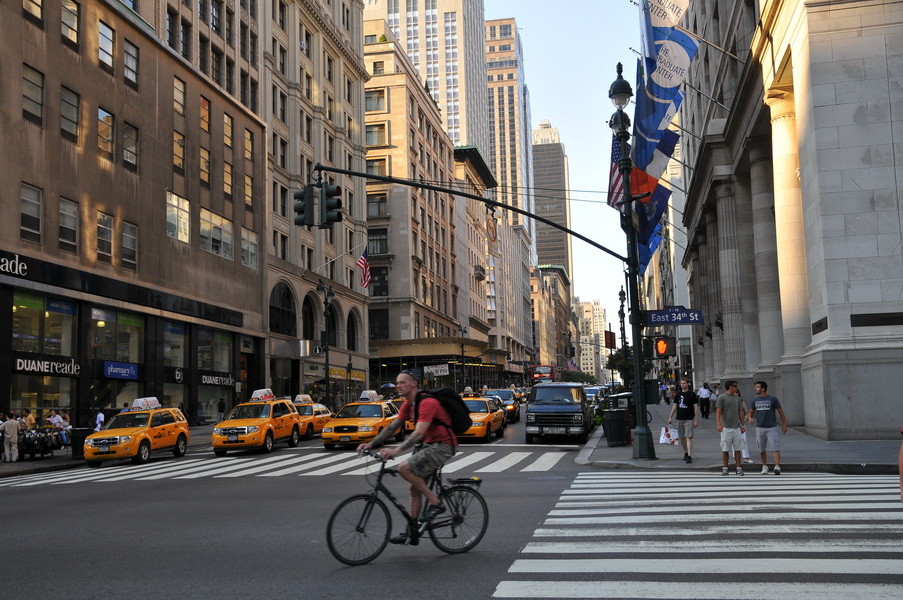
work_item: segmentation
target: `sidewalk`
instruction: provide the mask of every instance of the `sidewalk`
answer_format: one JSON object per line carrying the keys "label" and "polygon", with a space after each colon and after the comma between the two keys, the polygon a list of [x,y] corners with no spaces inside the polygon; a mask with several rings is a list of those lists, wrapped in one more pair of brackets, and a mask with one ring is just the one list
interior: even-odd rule
{"label": "sidewalk", "polygon": [[[637,468],[667,470],[701,469],[720,472],[722,464],[719,435],[713,406],[709,419],[701,419],[694,435],[693,443],[692,464],[683,462],[683,449],[679,444],[673,446],[658,443],[662,426],[666,426],[671,405],[659,404],[647,407],[653,419],[649,425],[652,434],[656,459],[633,459],[633,446],[608,446],[602,427],[598,428],[591,439],[578,455],[576,462],[582,465],[601,468]],[[784,474],[807,471],[843,474],[897,474],[900,441],[825,441],[790,428],[781,438],[781,466]],[[761,466],[753,425],[747,432],[750,457],[755,463],[742,465],[748,475],[760,476]],[[768,452],[769,468],[773,467],[773,453]],[[730,460],[731,476],[734,472],[733,456]]]}
{"label": "sidewalk", "polygon": [[[36,473],[62,470],[79,467],[85,467],[84,459],[74,459],[67,448],[54,451],[53,457],[46,455],[43,459],[38,456],[33,460],[26,458],[15,463],[0,462],[0,478]],[[213,425],[191,426],[190,431],[191,436],[187,447],[210,446]]]}

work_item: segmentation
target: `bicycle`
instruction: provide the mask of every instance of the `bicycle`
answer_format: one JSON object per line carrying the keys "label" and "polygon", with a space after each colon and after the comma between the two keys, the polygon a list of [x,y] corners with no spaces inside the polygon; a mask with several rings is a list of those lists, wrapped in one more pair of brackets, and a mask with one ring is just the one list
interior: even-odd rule
{"label": "bicycle", "polygon": [[[388,467],[378,455],[365,449],[364,454],[371,456],[381,463],[374,483],[368,493],[354,495],[341,502],[329,518],[326,535],[330,552],[339,561],[352,566],[366,564],[380,555],[387,545],[392,528],[392,518],[387,505],[379,496],[384,495],[403,516],[413,544],[423,535],[428,534],[434,545],[441,551],[452,554],[467,552],[480,543],[488,524],[488,510],[485,500],[477,490],[483,481],[477,477],[450,479],[447,485],[442,482],[441,467],[427,479],[427,483],[446,507],[446,511],[427,523],[414,518],[383,483],[383,477],[387,474],[394,477],[398,475],[397,469]],[[424,502],[424,512],[428,505]]]}

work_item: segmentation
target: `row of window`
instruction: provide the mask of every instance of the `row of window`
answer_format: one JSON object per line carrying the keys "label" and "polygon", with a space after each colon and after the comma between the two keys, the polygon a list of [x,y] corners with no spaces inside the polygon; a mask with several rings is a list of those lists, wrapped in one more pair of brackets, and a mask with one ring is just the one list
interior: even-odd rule
{"label": "row of window", "polygon": [[[201,208],[199,217],[200,245],[203,250],[222,257],[227,260],[234,260],[234,243],[233,222],[205,208]],[[167,190],[166,211],[166,232],[167,236],[185,243],[191,243],[191,208],[189,200]],[[241,265],[256,270],[259,266],[259,246],[258,233],[241,227]]]}
{"label": "row of window", "polygon": [[[22,182],[20,190],[20,239],[39,244],[44,243],[45,233],[43,229],[44,194],[41,188]],[[82,213],[76,200],[59,197],[59,223],[57,239],[58,248],[65,253],[79,254],[82,243],[80,239]],[[101,211],[97,211],[93,218],[96,219],[96,258],[98,262],[114,264],[114,217]],[[123,268],[133,271],[138,269],[138,226],[123,220],[119,225],[119,243],[117,251],[119,262]]]}

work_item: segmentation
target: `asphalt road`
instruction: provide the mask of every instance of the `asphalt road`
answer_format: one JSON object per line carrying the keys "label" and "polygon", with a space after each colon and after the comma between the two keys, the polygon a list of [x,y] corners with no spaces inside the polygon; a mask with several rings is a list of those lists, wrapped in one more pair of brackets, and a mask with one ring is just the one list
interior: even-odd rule
{"label": "asphalt road", "polygon": [[[552,453],[566,453],[547,471],[523,471],[516,468],[477,473],[484,481],[481,490],[489,505],[490,519],[486,535],[478,547],[464,555],[445,555],[426,540],[416,547],[391,545],[371,565],[347,568],[332,557],[325,543],[325,524],[334,507],[345,497],[367,490],[367,477],[334,475],[265,477],[257,475],[176,479],[208,465],[228,465],[202,448],[194,448],[184,460],[163,456],[140,468],[126,463],[36,475],[0,489],[6,526],[0,528],[6,574],[27,573],[16,587],[16,597],[135,598],[158,598],[171,594],[184,598],[285,598],[300,595],[312,598],[390,597],[397,599],[490,598],[513,558],[576,474],[577,445],[524,446],[522,423],[510,425],[504,437],[487,445],[465,444],[461,453],[490,452],[494,461],[518,452],[536,457]],[[293,451],[280,446],[271,456],[238,452],[232,461],[291,460],[291,456],[350,457],[352,451],[324,452],[316,439]],[[121,476],[137,468],[158,479],[142,480]],[[407,497],[406,484],[393,479],[389,486],[401,497]],[[454,477],[471,475],[472,470],[462,469]]]}

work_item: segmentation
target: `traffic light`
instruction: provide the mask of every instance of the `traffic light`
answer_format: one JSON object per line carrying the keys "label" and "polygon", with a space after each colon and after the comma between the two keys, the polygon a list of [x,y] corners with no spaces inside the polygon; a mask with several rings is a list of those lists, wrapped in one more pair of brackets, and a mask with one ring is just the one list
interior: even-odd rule
{"label": "traffic light", "polygon": [[295,216],[294,223],[297,226],[314,226],[314,192],[312,184],[308,184],[301,190],[297,190],[292,194],[295,200],[294,207]]}
{"label": "traffic light", "polygon": [[341,198],[342,190],[340,186],[324,184],[321,189],[320,198],[320,207],[319,228],[324,229],[332,228],[332,223],[342,221],[342,215],[340,211],[342,207],[342,202]]}
{"label": "traffic light", "polygon": [[664,358],[676,356],[676,345],[674,337],[667,336],[655,337],[654,340],[653,349],[655,358]]}

